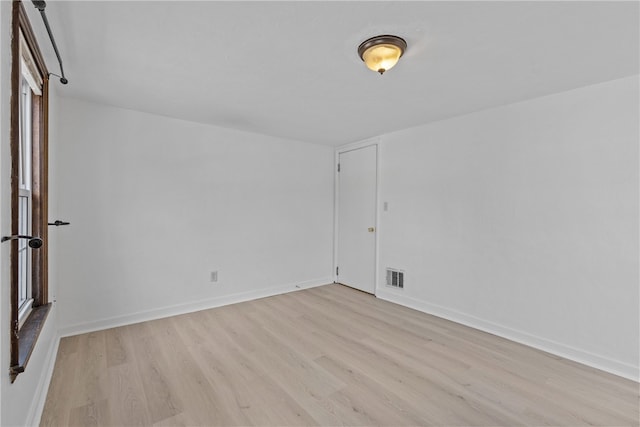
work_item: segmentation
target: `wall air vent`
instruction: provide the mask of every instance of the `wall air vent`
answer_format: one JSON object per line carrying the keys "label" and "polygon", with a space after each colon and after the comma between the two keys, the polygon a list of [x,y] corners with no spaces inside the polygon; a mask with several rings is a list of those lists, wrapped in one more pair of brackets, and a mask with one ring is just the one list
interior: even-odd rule
{"label": "wall air vent", "polygon": [[403,289],[404,287],[404,271],[396,269],[388,268],[386,270],[386,285],[392,287]]}

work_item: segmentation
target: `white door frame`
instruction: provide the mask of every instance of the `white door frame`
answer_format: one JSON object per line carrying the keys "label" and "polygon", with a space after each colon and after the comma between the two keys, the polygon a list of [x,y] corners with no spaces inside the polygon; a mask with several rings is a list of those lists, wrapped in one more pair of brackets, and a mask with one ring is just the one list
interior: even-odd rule
{"label": "white door frame", "polygon": [[379,247],[380,217],[379,213],[380,189],[380,137],[375,137],[370,139],[343,145],[336,148],[334,156],[334,240],[333,271],[334,283],[338,283],[338,275],[336,272],[338,265],[338,258],[339,208],[339,179],[338,166],[340,154],[371,146],[376,146],[376,182],[375,225],[375,255],[374,266],[375,270],[374,275],[374,295],[376,295],[379,287]]}

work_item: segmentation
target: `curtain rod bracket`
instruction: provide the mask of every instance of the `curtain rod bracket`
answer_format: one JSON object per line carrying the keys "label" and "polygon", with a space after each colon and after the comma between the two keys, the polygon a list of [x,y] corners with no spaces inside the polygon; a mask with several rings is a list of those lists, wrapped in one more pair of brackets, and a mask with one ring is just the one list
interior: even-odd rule
{"label": "curtain rod bracket", "polygon": [[[61,73],[60,80],[61,83],[66,85],[68,83],[68,79],[66,79],[61,58],[53,35],[45,12],[46,5],[46,1],[42,0],[32,0],[33,6],[39,10],[51,42],[58,60],[59,65]],[[56,75],[51,73],[49,74]]]}
{"label": "curtain rod bracket", "polygon": [[46,1],[42,0],[32,0],[32,2],[36,8],[42,12],[46,7]]}

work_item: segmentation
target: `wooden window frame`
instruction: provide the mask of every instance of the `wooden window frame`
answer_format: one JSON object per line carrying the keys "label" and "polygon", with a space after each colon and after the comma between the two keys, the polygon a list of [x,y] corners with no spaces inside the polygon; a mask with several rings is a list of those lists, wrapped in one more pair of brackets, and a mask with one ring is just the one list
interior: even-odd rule
{"label": "wooden window frame", "polygon": [[48,232],[47,228],[48,204],[48,72],[31,26],[21,1],[14,0],[12,4],[11,73],[11,110],[10,129],[11,161],[11,234],[18,235],[19,169],[19,124],[20,114],[19,99],[21,91],[21,73],[20,36],[21,32],[34,60],[36,68],[42,79],[42,96],[33,96],[32,109],[34,119],[32,155],[32,234],[41,238],[44,242],[41,248],[32,251],[31,269],[33,308],[23,325],[19,326],[18,287],[18,240],[11,240],[11,311],[10,334],[11,339],[10,370],[11,382],[14,382],[18,374],[24,371],[51,306],[48,299]]}

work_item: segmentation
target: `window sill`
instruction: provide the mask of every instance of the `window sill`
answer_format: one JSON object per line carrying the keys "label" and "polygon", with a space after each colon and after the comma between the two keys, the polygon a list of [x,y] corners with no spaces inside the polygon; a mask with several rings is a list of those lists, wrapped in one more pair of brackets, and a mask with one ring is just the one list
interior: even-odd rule
{"label": "window sill", "polygon": [[52,305],[50,302],[49,304],[33,307],[28,317],[19,331],[19,365],[11,367],[10,371],[11,375],[11,382],[14,382],[17,375],[24,371],[29,360],[41,331]]}

